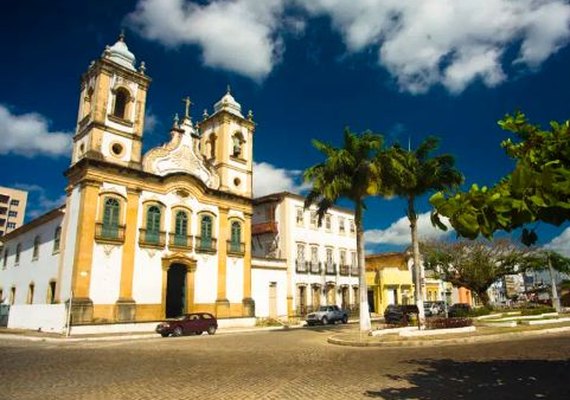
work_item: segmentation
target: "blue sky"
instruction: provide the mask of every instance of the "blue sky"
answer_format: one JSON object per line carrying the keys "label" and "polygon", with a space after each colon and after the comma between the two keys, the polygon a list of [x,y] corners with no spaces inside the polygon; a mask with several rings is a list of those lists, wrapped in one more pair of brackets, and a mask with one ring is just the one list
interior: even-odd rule
{"label": "blue sky", "polygon": [[[123,27],[127,44],[139,62],[144,60],[152,80],[147,103],[147,124],[144,140],[145,150],[167,141],[172,115],[183,110],[181,99],[189,95],[195,104],[192,111],[195,121],[225,93],[227,84],[245,112],[252,108],[257,126],[254,143],[256,192],[260,194],[278,190],[302,190],[299,172],[322,159],[309,143],[313,137],[339,145],[345,125],[358,132],[369,129],[413,146],[429,135],[441,136],[441,151],[454,154],[467,183],[492,184],[513,167],[498,145],[505,136],[495,122],[505,114],[521,108],[536,123],[569,119],[570,67],[570,5],[565,0],[467,0],[459,2],[450,0],[388,0],[375,2],[367,0],[283,0],[187,1],[183,0],[65,1],[37,1],[5,3],[0,16],[0,43],[4,54],[0,69],[0,169],[0,185],[30,189],[29,216],[36,216],[62,202],[65,184],[63,172],[69,165],[69,148],[76,121],[80,77],[92,60],[98,58],[106,45],[112,45]],[[402,248],[409,239],[401,200],[370,200],[365,218],[369,252]],[[542,225],[537,228],[543,244],[553,240],[563,250],[570,239],[570,230]],[[429,226],[427,201],[421,198],[417,208],[424,214],[420,229],[425,238],[443,235]]]}

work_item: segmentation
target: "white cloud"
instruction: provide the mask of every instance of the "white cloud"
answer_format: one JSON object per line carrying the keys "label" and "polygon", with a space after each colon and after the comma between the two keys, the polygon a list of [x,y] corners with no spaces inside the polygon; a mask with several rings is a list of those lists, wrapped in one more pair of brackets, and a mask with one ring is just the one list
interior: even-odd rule
{"label": "white cloud", "polygon": [[553,239],[547,244],[544,247],[555,251],[570,258],[570,227],[564,230],[561,234]]}
{"label": "white cloud", "polygon": [[378,50],[379,61],[396,79],[401,90],[422,94],[434,85],[441,84],[453,93],[459,93],[473,81],[479,79],[486,85],[492,87],[505,80],[506,76],[501,63],[501,58],[510,45],[521,43],[517,62],[535,68],[569,41],[570,35],[570,7],[565,0],[486,0],[484,4],[477,0],[421,0],[385,0],[380,2],[367,0],[315,0],[309,3],[299,2],[313,15],[330,15],[334,28],[340,32],[350,52],[357,52],[369,47]]}
{"label": "white cloud", "polygon": [[160,123],[156,114],[154,114],[150,108],[150,107],[146,110],[145,114],[144,127],[144,133],[152,133],[154,132],[156,128],[160,126]]}
{"label": "white cloud", "polygon": [[17,189],[28,191],[28,198],[26,210],[26,219],[33,219],[66,203],[66,197],[64,194],[57,198],[50,198],[44,188],[35,184],[16,184],[12,185]]}
{"label": "white cloud", "polygon": [[265,162],[254,162],[253,169],[253,189],[254,197],[260,197],[272,193],[286,191],[300,194],[311,186],[302,182],[301,171],[297,170],[290,170],[279,168]]}
{"label": "white cloud", "polygon": [[[410,224],[407,217],[402,217],[392,224],[387,228],[382,230],[378,229],[369,230],[365,231],[365,244],[380,244],[407,245],[411,244],[411,239]],[[453,230],[447,220],[441,221],[448,227],[448,231],[443,231],[432,225],[430,218],[430,212],[426,212],[418,215],[418,235],[421,240],[440,239],[450,234]]]}
{"label": "white cloud", "polygon": [[[291,24],[291,20],[281,18],[285,0],[259,0],[211,1],[205,4],[197,4],[182,0],[139,0],[135,10],[126,18],[130,25],[148,39],[155,40],[169,47],[175,47],[186,44],[194,44],[201,47],[204,65],[232,71],[258,80],[262,79],[270,73],[274,65],[279,62],[283,48],[282,41],[277,34],[278,29]],[[297,29],[302,29],[303,25],[297,22],[293,25]]]}
{"label": "white cloud", "polygon": [[68,132],[51,132],[49,129],[49,121],[42,115],[35,113],[30,113],[18,115],[13,114],[6,106],[0,104],[0,155],[15,154],[30,157],[38,155],[43,155],[55,157],[60,156],[67,156],[70,154],[72,142],[72,134]]}

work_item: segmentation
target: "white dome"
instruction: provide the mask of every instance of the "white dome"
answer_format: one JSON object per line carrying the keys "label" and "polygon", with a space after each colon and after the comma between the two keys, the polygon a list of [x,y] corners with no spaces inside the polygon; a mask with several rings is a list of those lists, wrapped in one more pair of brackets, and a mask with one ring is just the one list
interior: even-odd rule
{"label": "white dome", "polygon": [[214,109],[215,113],[225,110],[226,111],[243,118],[243,116],[241,113],[241,106],[234,98],[231,94],[228,86],[227,93],[214,105]]}
{"label": "white dome", "polygon": [[117,42],[111,47],[107,47],[104,54],[105,58],[106,58],[124,67],[133,71],[136,71],[135,66],[135,62],[136,58],[132,52],[130,52],[124,40],[124,36],[125,35],[121,34]]}

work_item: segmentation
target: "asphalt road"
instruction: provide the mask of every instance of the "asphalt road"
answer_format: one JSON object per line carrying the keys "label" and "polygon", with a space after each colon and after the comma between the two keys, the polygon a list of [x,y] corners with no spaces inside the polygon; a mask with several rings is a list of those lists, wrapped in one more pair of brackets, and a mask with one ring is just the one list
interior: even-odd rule
{"label": "asphalt road", "polygon": [[14,341],[0,337],[0,400],[35,399],[313,399],[352,399],[367,398],[390,399],[570,399],[570,335],[552,336],[504,342],[430,348],[409,348],[395,349],[342,347],[326,343],[326,337],[336,331],[342,331],[346,326],[333,326],[307,329],[179,338],[160,338],[131,341],[57,343]]}

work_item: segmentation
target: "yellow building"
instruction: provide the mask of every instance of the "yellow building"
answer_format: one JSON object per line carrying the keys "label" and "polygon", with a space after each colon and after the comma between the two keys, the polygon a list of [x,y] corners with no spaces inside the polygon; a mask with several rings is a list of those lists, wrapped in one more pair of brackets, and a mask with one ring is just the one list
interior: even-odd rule
{"label": "yellow building", "polygon": [[371,312],[382,313],[389,304],[411,304],[414,300],[413,295],[414,291],[414,287],[411,273],[408,267],[406,255],[403,253],[392,252],[379,254],[369,255],[365,257],[366,272],[366,277],[368,292],[368,300]]}

